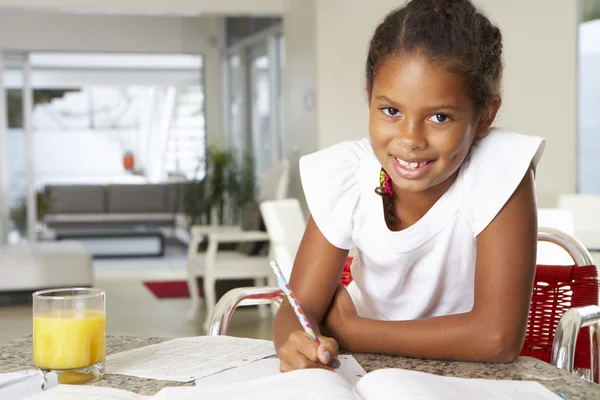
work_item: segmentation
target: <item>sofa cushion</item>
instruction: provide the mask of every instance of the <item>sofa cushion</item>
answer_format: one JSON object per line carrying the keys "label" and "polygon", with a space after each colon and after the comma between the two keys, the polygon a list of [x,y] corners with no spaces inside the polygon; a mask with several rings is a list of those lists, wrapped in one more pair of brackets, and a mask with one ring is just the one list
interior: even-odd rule
{"label": "sofa cushion", "polygon": [[52,214],[73,214],[96,213],[104,213],[106,201],[105,196],[105,187],[102,185],[58,185],[51,187],[53,199],[52,210]]}
{"label": "sofa cushion", "polygon": [[169,212],[166,207],[166,189],[167,185],[161,184],[117,184],[108,186],[107,191],[107,204],[109,213],[150,213],[157,212],[162,213]]}

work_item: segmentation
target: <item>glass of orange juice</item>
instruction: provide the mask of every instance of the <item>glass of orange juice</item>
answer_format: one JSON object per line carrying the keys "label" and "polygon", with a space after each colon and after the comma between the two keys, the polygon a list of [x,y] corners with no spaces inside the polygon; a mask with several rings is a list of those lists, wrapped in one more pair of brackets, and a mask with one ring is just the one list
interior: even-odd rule
{"label": "glass of orange juice", "polygon": [[65,384],[85,383],[97,380],[103,377],[105,369],[105,330],[106,325],[105,302],[105,290],[90,288],[69,288],[44,290],[33,293],[33,347],[34,365],[44,371],[55,371],[59,376],[59,382]]}

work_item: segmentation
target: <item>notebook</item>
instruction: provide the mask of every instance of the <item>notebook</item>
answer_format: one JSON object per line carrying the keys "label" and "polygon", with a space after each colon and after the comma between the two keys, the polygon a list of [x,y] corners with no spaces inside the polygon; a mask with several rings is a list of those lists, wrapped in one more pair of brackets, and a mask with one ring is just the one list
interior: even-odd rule
{"label": "notebook", "polygon": [[[280,369],[280,361],[277,357],[254,362],[240,367],[234,368],[206,377],[196,380],[196,386],[202,386],[220,384],[227,384],[258,379],[269,376],[281,374]],[[356,360],[352,355],[339,355],[340,367],[334,371],[336,374],[340,375],[351,384],[354,385],[367,373]]]}
{"label": "notebook", "polygon": [[297,370],[296,371],[243,382],[213,385],[204,385],[200,387],[166,387],[154,396],[158,400],[228,400],[233,398],[237,400],[259,399],[282,400],[328,399],[349,400],[378,400],[387,398],[414,400],[556,400],[557,396],[539,383],[530,381],[504,381],[447,377],[420,372],[398,369],[383,369],[374,371],[361,378],[355,386],[338,374],[322,369]]}

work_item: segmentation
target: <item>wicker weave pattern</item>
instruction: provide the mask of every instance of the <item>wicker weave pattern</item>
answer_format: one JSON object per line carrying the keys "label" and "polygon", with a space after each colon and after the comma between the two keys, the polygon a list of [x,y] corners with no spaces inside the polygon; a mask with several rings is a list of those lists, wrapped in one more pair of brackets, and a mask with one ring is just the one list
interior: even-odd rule
{"label": "wicker weave pattern", "polygon": [[[595,266],[555,266],[537,265],[535,279],[525,341],[520,355],[534,357],[546,362],[550,362],[555,331],[562,316],[569,308],[593,305],[598,305],[598,272]],[[584,328],[580,333],[576,345],[575,368],[590,369],[590,347],[589,328]]]}

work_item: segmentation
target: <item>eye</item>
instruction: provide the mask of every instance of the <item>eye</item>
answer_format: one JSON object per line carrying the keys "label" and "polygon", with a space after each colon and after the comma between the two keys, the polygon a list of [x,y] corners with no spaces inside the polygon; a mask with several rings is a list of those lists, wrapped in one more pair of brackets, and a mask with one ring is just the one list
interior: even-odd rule
{"label": "eye", "polygon": [[400,113],[401,112],[397,109],[390,107],[385,107],[381,109],[387,116],[392,116],[390,117],[398,116]]}
{"label": "eye", "polygon": [[446,122],[450,120],[450,117],[444,114],[438,114],[440,113],[436,114],[435,114],[428,119],[431,121],[437,123],[442,123]]}

